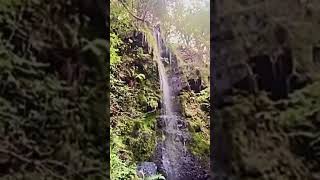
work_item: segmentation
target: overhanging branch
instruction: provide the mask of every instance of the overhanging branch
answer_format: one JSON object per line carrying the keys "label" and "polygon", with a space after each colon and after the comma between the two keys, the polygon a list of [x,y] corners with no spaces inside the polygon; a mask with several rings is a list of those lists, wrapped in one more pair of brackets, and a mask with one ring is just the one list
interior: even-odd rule
{"label": "overhanging branch", "polygon": [[146,20],[137,16],[129,10],[129,9],[126,5],[122,0],[119,0],[124,7],[130,15],[134,17],[136,19],[143,22],[148,22]]}

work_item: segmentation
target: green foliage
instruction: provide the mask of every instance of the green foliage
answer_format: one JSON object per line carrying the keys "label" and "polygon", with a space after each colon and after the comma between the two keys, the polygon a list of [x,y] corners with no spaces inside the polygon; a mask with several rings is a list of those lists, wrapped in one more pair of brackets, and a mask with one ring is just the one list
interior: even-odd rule
{"label": "green foliage", "polygon": [[184,75],[185,83],[189,79],[193,79],[195,76],[196,69],[200,70],[200,75],[205,86],[209,86],[209,77],[210,73],[209,69],[210,59],[210,55],[209,51],[210,47],[210,17],[209,13],[210,9],[210,0],[204,0],[198,1],[194,0],[190,0],[180,1],[174,0],[166,3],[170,8],[170,13],[167,13],[163,20],[161,18],[161,30],[164,31],[163,34],[172,48],[171,48],[177,56],[179,65]]}
{"label": "green foliage", "polygon": [[[67,13],[59,7],[68,7],[65,1],[44,2],[28,1],[28,8],[24,7],[25,4],[14,4],[9,11],[3,10],[2,4],[6,6],[8,1],[0,1],[0,21],[3,33],[0,37],[0,98],[0,128],[1,144],[2,169],[1,179],[98,179],[106,179],[106,173],[103,169],[107,163],[102,157],[108,150],[105,143],[98,142],[97,139],[103,139],[105,131],[105,109],[101,110],[101,103],[105,104],[106,100],[96,83],[101,77],[97,72],[101,65],[95,66],[85,61],[83,54],[91,48],[86,49],[87,42],[95,42],[97,46],[99,40],[88,40],[89,35],[83,32],[89,27],[84,23],[81,30],[76,22],[80,19],[79,14]],[[66,65],[67,60],[77,51],[74,63],[86,70],[82,77],[74,75],[75,68],[70,68],[63,73],[62,67],[56,64]],[[74,28],[68,29],[68,23],[74,24]],[[98,57],[93,57],[90,61],[99,61]],[[69,78],[64,74],[71,73],[73,76]],[[15,172],[9,174],[5,176],[6,172]],[[51,10],[55,8],[54,16]],[[73,23],[67,20],[73,19]],[[83,39],[88,41],[81,43]],[[88,172],[88,168],[94,170]],[[17,18],[19,14],[21,19]],[[61,18],[66,16],[70,18]]]}
{"label": "green foliage", "polygon": [[132,118],[123,116],[113,117],[113,121],[116,121],[117,125],[113,129],[114,134],[117,138],[121,139],[122,144],[118,145],[120,148],[128,153],[127,155],[135,162],[144,161],[148,161],[152,154],[155,147],[156,139],[156,135],[154,130],[155,126],[156,119],[155,118],[155,114],[148,114],[141,117]]}
{"label": "green foliage", "polygon": [[197,102],[198,101],[204,105],[209,106],[210,106],[210,88],[207,88],[203,90],[198,94],[197,98]]}
{"label": "green foliage", "polygon": [[[146,161],[150,159],[155,147],[157,135],[155,131],[156,117],[160,98],[158,74],[155,63],[152,58],[156,58],[155,54],[158,54],[157,42],[153,35],[153,30],[151,24],[139,22],[133,15],[140,18],[144,18],[153,25],[160,19],[162,27],[161,26],[162,35],[169,36],[172,26],[176,25],[176,34],[178,38],[185,36],[190,42],[196,40],[199,46],[198,49],[208,45],[206,37],[210,35],[206,31],[209,24],[208,6],[196,6],[196,2],[191,11],[186,11],[184,6],[179,7],[180,3],[177,2],[176,6],[182,10],[180,14],[175,13],[175,7],[172,3],[164,1],[129,0],[124,2],[127,8],[117,1],[111,1],[111,42],[110,47],[111,62],[112,66],[110,79],[111,91],[110,97],[111,101],[111,121],[112,135],[117,136],[111,141],[120,143],[115,143],[115,147],[121,151],[121,153],[114,152],[114,158],[121,159],[124,164],[115,162],[114,170],[119,171],[130,164],[139,161]],[[183,109],[188,118],[190,131],[192,132],[193,138],[190,147],[193,153],[203,160],[208,159],[209,145],[209,120],[208,116],[209,102],[209,87],[197,95],[190,92],[186,92],[183,96]],[[147,55],[143,48],[136,45],[133,28],[138,32],[142,32],[148,48]],[[160,175],[150,179],[164,179]],[[190,22],[190,18],[197,21],[197,23]],[[173,13],[169,14],[171,8]],[[207,77],[203,78],[206,82]],[[122,171],[129,172],[126,169]]]}
{"label": "green foliage", "polygon": [[320,111],[320,103],[314,99],[320,99],[320,94],[318,89],[320,88],[320,83],[317,82],[313,84],[306,87],[299,91],[297,91],[293,94],[291,95],[291,99],[288,101],[283,103],[287,104],[285,109],[280,113],[279,118],[281,123],[286,126],[290,126],[295,125],[302,122],[306,120],[306,117],[314,113],[315,112]]}
{"label": "green foliage", "polygon": [[209,13],[210,1],[207,0],[203,1],[186,0],[188,1],[176,1],[168,2],[168,6],[170,7],[170,13],[168,13],[161,19],[163,23],[166,37],[174,41],[171,42],[175,42],[178,38],[178,43],[182,43],[187,46],[191,46],[192,42],[199,44],[202,44],[204,46],[209,47],[210,25],[210,17]]}
{"label": "green foliage", "polygon": [[147,43],[148,43],[149,53],[152,53],[152,50],[155,55],[158,51],[157,43],[155,38],[154,38],[152,29],[146,25],[144,24],[139,27],[139,32],[140,30],[143,34]]}
{"label": "green foliage", "polygon": [[132,30],[132,18],[129,14],[121,5],[118,0],[111,0],[110,3],[110,10],[111,8],[110,15],[110,32],[113,33],[118,33],[116,34],[122,37]]}
{"label": "green foliage", "polygon": [[[236,150],[231,155],[234,162],[240,167],[255,167],[258,171],[265,172],[270,169],[275,169],[279,167],[277,162],[281,162],[285,161],[288,174],[296,174],[299,168],[302,174],[306,171],[305,167],[311,167],[318,166],[319,146],[319,133],[318,129],[319,121],[319,102],[314,100],[319,99],[319,83],[316,82],[296,91],[290,95],[290,99],[275,101],[270,100],[265,93],[260,93],[256,95],[237,96],[233,96],[233,105],[216,111],[215,113],[221,115],[220,119],[228,119],[228,121],[222,121],[221,126],[228,127],[224,132],[224,138],[228,138],[229,141]],[[238,169],[238,173],[242,173],[243,169]],[[276,172],[277,176],[280,176],[281,172]],[[299,151],[292,151],[292,149],[299,149]],[[267,172],[264,176],[270,176]],[[272,158],[274,161],[267,161]],[[263,164],[255,162],[265,162]],[[307,154],[303,153],[307,150]]]}
{"label": "green foliage", "polygon": [[[23,1],[21,0],[2,0],[1,2],[0,11],[3,12],[9,13],[9,10],[10,11],[15,10],[16,7],[23,4]],[[12,14],[16,12],[12,12],[9,14]],[[0,20],[2,18],[1,16]]]}
{"label": "green foliage", "polygon": [[110,64],[113,65],[117,64],[121,59],[121,58],[118,54],[119,50],[118,48],[121,44],[122,42],[116,34],[112,33],[110,33]]}
{"label": "green foliage", "polygon": [[160,99],[159,95],[154,93],[154,91],[151,91],[153,90],[146,87],[145,86],[143,90],[139,95],[139,101],[137,101],[143,105],[151,107],[153,109],[159,108],[158,107],[158,102]]}
{"label": "green foliage", "polygon": [[110,158],[111,170],[112,170],[110,174],[111,179],[118,180],[126,180],[133,179],[133,178],[135,175],[135,170],[134,166],[132,166],[128,167],[128,164],[124,162],[120,159],[119,159],[118,155],[111,150]]}
{"label": "green foliage", "polygon": [[128,159],[120,159],[120,151],[123,154],[125,146],[119,137],[115,136],[113,132],[111,130],[111,142],[110,146],[111,150],[110,151],[110,163],[111,165],[110,170],[111,168],[110,174],[110,178],[112,179],[119,180],[123,180],[132,179],[136,178],[136,168],[134,164],[129,162],[131,161]]}
{"label": "green foliage", "polygon": [[[111,42],[110,46],[111,66],[110,80],[111,120],[111,141],[112,145],[111,156],[111,168],[112,176],[116,179],[131,179],[136,178],[135,163],[139,161],[149,161],[155,147],[157,137],[155,131],[156,118],[158,106],[158,102],[160,98],[159,94],[159,86],[157,74],[157,70],[150,54],[144,54],[142,47],[133,45],[134,33],[131,25],[134,24],[132,20],[125,10],[115,1],[111,1]],[[130,39],[128,43],[124,43],[124,39]],[[157,176],[153,179],[161,179],[161,176]],[[119,18],[123,20],[119,22]]]}
{"label": "green foliage", "polygon": [[205,162],[206,160],[207,162],[208,154],[210,154],[210,145],[206,136],[207,135],[205,135],[201,133],[193,133],[192,136],[194,143],[191,144],[192,153],[198,157],[200,157],[201,160]]}
{"label": "green foliage", "polygon": [[119,48],[123,43],[121,38],[124,38],[132,29],[132,24],[131,17],[128,12],[123,9],[118,1],[114,0],[111,0],[110,3],[111,10],[110,15],[110,22],[111,20],[110,27],[110,64],[113,65],[117,64],[121,60],[121,56],[119,56]]}
{"label": "green foliage", "polygon": [[[209,165],[210,139],[210,125],[209,112],[204,110],[202,107],[204,105],[209,106],[209,89],[204,89],[201,93],[185,92],[180,96],[182,106],[182,110],[184,115],[187,119],[189,132],[191,133],[192,137],[192,141],[188,146],[192,153],[195,155],[207,166]],[[207,107],[207,111],[211,108]]]}

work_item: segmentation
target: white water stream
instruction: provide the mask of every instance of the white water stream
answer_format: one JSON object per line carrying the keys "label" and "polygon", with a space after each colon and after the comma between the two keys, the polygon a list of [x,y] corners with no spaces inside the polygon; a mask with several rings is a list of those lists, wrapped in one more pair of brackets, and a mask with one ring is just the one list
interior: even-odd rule
{"label": "white water stream", "polygon": [[[178,171],[174,165],[178,157],[178,153],[175,151],[179,149],[175,146],[180,146],[180,144],[176,144],[173,140],[168,140],[173,138],[167,136],[174,136],[177,131],[176,125],[177,123],[177,119],[173,112],[172,99],[171,88],[169,85],[169,80],[162,59],[161,54],[163,50],[162,49],[161,36],[159,31],[155,30],[154,32],[154,36],[157,42],[157,49],[154,54],[155,57],[158,64],[159,77],[162,94],[162,118],[165,123],[165,129],[167,141],[164,141],[164,150],[162,156],[162,160],[163,166],[167,173],[168,179],[175,179],[175,171]],[[171,58],[169,55],[169,62],[171,62]]]}
{"label": "white water stream", "polygon": [[[159,30],[155,28],[153,35],[157,43],[157,48],[153,49],[153,53],[156,63],[157,61],[162,97],[162,105],[161,120],[165,123],[161,130],[163,132],[164,138],[161,142],[161,166],[165,170],[167,180],[186,180],[190,178],[195,180],[199,180],[199,175],[203,173],[193,158],[186,148],[186,141],[188,141],[188,132],[186,128],[186,123],[179,112],[180,106],[177,100],[176,93],[178,92],[181,85],[179,81],[179,75],[174,74],[177,64],[173,64],[172,54],[167,49],[164,44]],[[169,66],[166,70],[164,58],[168,58],[167,62]],[[169,68],[171,71],[166,72]]]}

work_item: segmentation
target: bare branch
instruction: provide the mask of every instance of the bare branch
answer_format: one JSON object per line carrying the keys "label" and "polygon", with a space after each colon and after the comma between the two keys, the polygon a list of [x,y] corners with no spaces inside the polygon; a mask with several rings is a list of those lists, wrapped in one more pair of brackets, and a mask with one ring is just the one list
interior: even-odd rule
{"label": "bare branch", "polygon": [[142,21],[143,22],[147,22],[142,18],[138,17],[134,14],[133,14],[122,0],[119,0],[124,7],[130,15],[137,19],[138,20]]}

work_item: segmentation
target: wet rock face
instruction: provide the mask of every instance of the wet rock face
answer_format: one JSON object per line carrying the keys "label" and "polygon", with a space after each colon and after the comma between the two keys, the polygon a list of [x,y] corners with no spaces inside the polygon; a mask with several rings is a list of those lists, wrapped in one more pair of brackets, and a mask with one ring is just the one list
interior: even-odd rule
{"label": "wet rock face", "polygon": [[[299,74],[294,74],[294,70],[292,53],[290,47],[277,47],[272,54],[260,54],[250,57],[242,66],[241,64],[228,67],[222,70],[217,69],[214,86],[216,94],[223,96],[230,95],[232,89],[238,89],[246,91],[252,93],[256,91],[256,89],[260,91],[265,91],[269,93],[271,99],[276,100],[287,98],[289,93],[290,93],[297,89],[304,87],[308,83],[310,79],[306,76]],[[249,66],[245,66],[246,62]],[[248,73],[252,71],[252,74]],[[283,40],[278,40],[281,42]]]}
{"label": "wet rock face", "polygon": [[137,167],[137,174],[141,177],[149,177],[155,175],[156,175],[157,171],[157,167],[155,163],[153,162],[141,162],[143,163],[139,163]]}
{"label": "wet rock face", "polygon": [[[296,79],[292,78],[294,69],[293,64],[293,60],[290,48],[280,48],[280,52],[274,56],[272,60],[270,55],[265,54],[259,55],[252,57],[249,61],[252,70],[256,77],[255,77],[257,84],[259,90],[266,91],[270,93],[270,97],[275,100],[281,99],[283,98],[287,98],[289,93],[294,89],[298,88],[297,84],[301,84]],[[281,41],[283,40],[278,40]]]}
{"label": "wet rock face", "polygon": [[164,128],[165,126],[165,122],[163,118],[159,117],[157,119],[157,128],[160,129]]}
{"label": "wet rock face", "polygon": [[137,49],[138,47],[142,47],[143,51],[143,53],[148,54],[149,48],[148,50],[149,46],[148,43],[145,42],[144,38],[144,34],[142,32],[138,31],[134,31],[134,33],[130,36],[125,38],[124,41],[124,42],[128,44],[129,47],[127,48],[133,49]]}
{"label": "wet rock face", "polygon": [[188,79],[187,82],[188,82],[187,86],[186,86],[182,89],[187,90],[191,90],[195,92],[196,93],[201,93],[199,92],[206,88],[203,84],[200,71],[198,69],[196,72],[197,77],[192,79]]}
{"label": "wet rock face", "polygon": [[[165,138],[158,141],[153,160],[158,167],[158,171],[167,177],[168,180],[204,180],[209,179],[209,175],[206,171],[204,167],[201,166],[199,161],[187,150],[186,144],[190,142],[191,137],[187,130],[187,123],[184,118],[178,115],[172,116],[161,116],[157,119],[158,125],[158,129],[162,134]],[[170,126],[173,128],[166,129],[165,126]],[[168,165],[171,167],[168,169]]]}
{"label": "wet rock face", "polygon": [[256,78],[259,89],[271,92],[273,82],[272,71],[273,66],[269,56],[264,54],[262,55],[255,56],[251,58],[250,57],[250,61],[251,67],[253,71],[257,76]]}
{"label": "wet rock face", "polygon": [[199,93],[200,91],[204,89],[204,86],[202,85],[201,78],[197,79],[192,79],[188,80],[189,87],[188,87],[183,88],[189,90],[189,89],[195,92],[195,93]]}

